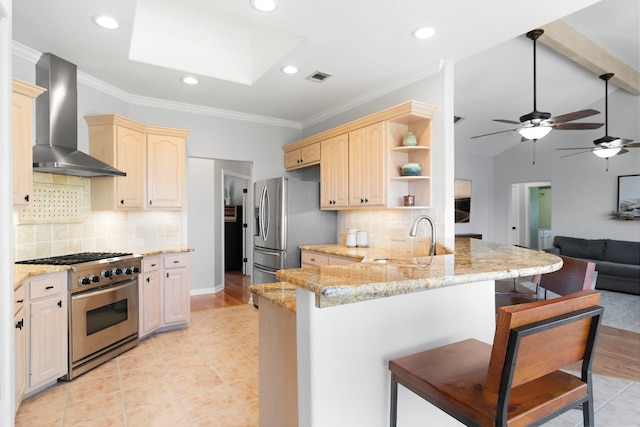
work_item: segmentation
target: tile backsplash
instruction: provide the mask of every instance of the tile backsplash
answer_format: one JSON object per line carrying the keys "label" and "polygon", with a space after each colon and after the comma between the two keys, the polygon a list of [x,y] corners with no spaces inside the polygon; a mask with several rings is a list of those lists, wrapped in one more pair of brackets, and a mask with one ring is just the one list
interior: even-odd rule
{"label": "tile backsplash", "polygon": [[443,237],[444,227],[444,209],[436,208],[429,209],[400,209],[360,210],[340,211],[338,232],[339,236],[339,243],[346,244],[346,234],[348,228],[356,228],[362,231],[367,231],[369,238],[369,246],[377,248],[404,251],[414,251],[414,245],[417,250],[431,240],[430,232],[427,223],[420,225],[416,238],[410,237],[409,232],[415,219],[424,214],[431,216],[436,221],[436,234]]}
{"label": "tile backsplash", "polygon": [[86,178],[52,174],[34,173],[34,195],[39,192],[44,195],[42,199],[37,199],[24,211],[14,210],[15,260],[21,260],[88,251],[124,251],[142,247],[151,247],[159,245],[180,245],[182,241],[182,212],[155,211],[133,212],[91,211],[90,202],[90,179]]}

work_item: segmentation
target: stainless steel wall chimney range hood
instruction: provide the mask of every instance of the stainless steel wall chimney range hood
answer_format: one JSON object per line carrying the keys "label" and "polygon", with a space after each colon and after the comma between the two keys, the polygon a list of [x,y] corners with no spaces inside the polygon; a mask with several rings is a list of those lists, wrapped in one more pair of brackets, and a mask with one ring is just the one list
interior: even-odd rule
{"label": "stainless steel wall chimney range hood", "polygon": [[47,89],[44,93],[36,99],[36,144],[33,148],[33,168],[34,172],[40,172],[87,177],[106,176],[123,176],[127,174],[78,150],[77,145],[77,73],[76,66],[49,53],[44,53],[36,65],[36,84]]}

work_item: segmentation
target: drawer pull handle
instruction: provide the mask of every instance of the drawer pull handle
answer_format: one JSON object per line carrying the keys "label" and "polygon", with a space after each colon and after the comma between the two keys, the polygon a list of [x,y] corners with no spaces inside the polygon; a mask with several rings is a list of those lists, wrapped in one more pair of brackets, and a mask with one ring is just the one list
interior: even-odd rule
{"label": "drawer pull handle", "polygon": [[147,277],[146,280],[147,283],[150,283],[150,277]]}
{"label": "drawer pull handle", "polygon": [[60,307],[61,309],[62,305],[62,301],[60,301],[57,303],[58,307]]}
{"label": "drawer pull handle", "polygon": [[154,267],[158,264],[153,263],[152,265],[151,263],[151,267]]}
{"label": "drawer pull handle", "polygon": [[20,299],[15,302],[17,303],[23,303],[24,301],[24,299]]}
{"label": "drawer pull handle", "polygon": [[24,319],[19,320],[21,321],[16,322],[15,327],[16,328],[22,330],[22,329],[24,326]]}
{"label": "drawer pull handle", "polygon": [[310,258],[311,261],[314,262],[316,261],[315,258]]}
{"label": "drawer pull handle", "polygon": [[45,289],[47,290],[52,289],[55,287],[51,285],[49,287],[48,285]]}
{"label": "drawer pull handle", "polygon": [[176,260],[172,262],[175,264],[179,263],[179,260]]}

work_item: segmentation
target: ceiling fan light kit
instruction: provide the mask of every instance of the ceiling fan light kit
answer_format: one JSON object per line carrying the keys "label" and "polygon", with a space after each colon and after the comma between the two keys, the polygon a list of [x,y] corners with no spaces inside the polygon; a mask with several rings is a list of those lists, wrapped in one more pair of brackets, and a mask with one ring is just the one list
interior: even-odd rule
{"label": "ceiling fan light kit", "polygon": [[622,149],[620,148],[602,148],[598,149],[594,149],[592,152],[597,156],[601,158],[609,158],[614,156],[618,154]]}
{"label": "ceiling fan light kit", "polygon": [[523,138],[530,140],[539,140],[545,136],[551,131],[551,127],[547,126],[533,126],[531,127],[525,127],[518,130],[518,131]]}

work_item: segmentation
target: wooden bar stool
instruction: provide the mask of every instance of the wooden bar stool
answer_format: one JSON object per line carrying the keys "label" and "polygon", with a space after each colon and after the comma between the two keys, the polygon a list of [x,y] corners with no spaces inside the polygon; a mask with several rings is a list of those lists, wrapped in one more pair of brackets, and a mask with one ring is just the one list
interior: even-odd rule
{"label": "wooden bar stool", "polygon": [[[541,424],[572,408],[582,407],[584,426],[591,426],[594,422],[591,364],[603,308],[598,306],[600,294],[592,290],[584,290],[560,298],[502,307],[499,311],[493,346],[474,339],[465,340],[389,361],[391,376],[391,426],[395,427],[397,418],[397,385],[402,385],[466,425],[473,426],[520,426]],[[580,361],[582,365],[580,377],[560,370]]]}

